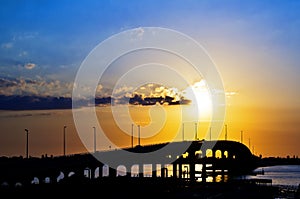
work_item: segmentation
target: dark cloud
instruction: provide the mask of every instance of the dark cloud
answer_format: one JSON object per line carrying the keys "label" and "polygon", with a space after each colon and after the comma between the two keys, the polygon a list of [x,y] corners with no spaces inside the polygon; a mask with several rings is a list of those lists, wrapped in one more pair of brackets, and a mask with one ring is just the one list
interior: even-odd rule
{"label": "dark cloud", "polygon": [[144,97],[141,95],[136,94],[131,98],[130,98],[128,102],[133,105],[154,105],[158,104],[163,105],[173,105],[184,104],[188,104],[192,101],[191,100],[185,99],[183,98],[179,100],[175,100],[175,98],[170,96],[161,97],[163,96],[157,97]]}
{"label": "dark cloud", "polygon": [[0,78],[0,88],[4,88],[9,87],[17,86],[18,84],[16,81],[2,78]]}
{"label": "dark cloud", "polygon": [[[0,78],[0,109],[5,110],[26,110],[49,109],[68,109],[72,108],[72,98],[71,96],[73,87],[73,83],[64,83],[57,80],[55,81],[46,81],[40,77],[37,79]],[[111,96],[107,95],[107,90],[100,85],[97,88],[96,97],[84,97],[80,99],[76,99],[76,106],[81,107],[95,105],[115,105],[119,104],[142,105],[153,105],[157,104],[166,105],[189,104],[191,101],[183,97],[172,89],[172,90],[161,86],[147,85],[148,89],[141,88],[131,93],[127,92],[131,89],[125,87],[119,90],[117,96]],[[92,89],[88,87],[84,88],[88,90]],[[165,95],[170,94],[172,95]]]}

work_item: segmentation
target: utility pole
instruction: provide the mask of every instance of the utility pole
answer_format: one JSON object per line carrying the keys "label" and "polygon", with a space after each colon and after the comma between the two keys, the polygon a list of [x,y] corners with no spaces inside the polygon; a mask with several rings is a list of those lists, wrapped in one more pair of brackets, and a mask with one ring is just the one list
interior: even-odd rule
{"label": "utility pole", "polygon": [[63,130],[63,154],[65,157],[66,153],[66,127],[68,126],[64,125]]}
{"label": "utility pole", "polygon": [[241,143],[243,143],[243,131],[241,131]]}
{"label": "utility pole", "polygon": [[198,131],[197,127],[197,123],[195,123],[195,139],[196,141],[198,137],[197,134],[197,129]]}
{"label": "utility pole", "polygon": [[227,124],[225,124],[225,140],[227,140]]}
{"label": "utility pole", "polygon": [[250,139],[249,137],[248,141],[248,145],[250,150],[251,150]]}
{"label": "utility pole", "polygon": [[133,149],[133,140],[134,136],[133,138],[134,134],[133,136],[134,132],[134,124],[132,124],[131,127],[131,146]]}
{"label": "utility pole", "polygon": [[184,122],[182,125],[182,141],[184,141]]}
{"label": "utility pole", "polygon": [[27,129],[25,129],[26,135],[26,157],[28,160],[29,156],[29,151],[28,148],[29,150],[28,146],[29,140],[28,134],[29,136],[29,130]]}
{"label": "utility pole", "polygon": [[138,144],[140,147],[140,125],[138,125]]}
{"label": "utility pole", "polygon": [[93,127],[94,131],[94,154],[96,151],[96,127]]}
{"label": "utility pole", "polygon": [[211,130],[211,126],[210,128],[210,142],[211,140],[212,134]]}

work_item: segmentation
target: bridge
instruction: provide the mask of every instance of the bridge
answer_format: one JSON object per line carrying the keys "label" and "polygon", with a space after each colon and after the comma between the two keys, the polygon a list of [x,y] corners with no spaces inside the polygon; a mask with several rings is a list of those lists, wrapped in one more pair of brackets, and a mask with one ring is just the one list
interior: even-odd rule
{"label": "bridge", "polygon": [[[206,182],[209,177],[213,182],[226,180],[226,176],[243,174],[247,174],[254,170],[257,166],[258,157],[252,154],[250,150],[243,144],[238,142],[225,140],[213,141],[198,140],[194,141],[187,141],[155,144],[143,146],[139,145],[134,147],[104,151],[98,151],[94,153],[78,154],[63,156],[38,158],[4,157],[0,157],[0,184],[6,183],[8,184],[21,183],[22,185],[36,183],[57,183],[61,180],[70,178],[75,176],[86,179],[102,179],[106,178],[114,179],[120,177],[127,177],[139,179],[175,179],[191,183],[196,182]],[[137,160],[134,155],[142,155]],[[107,162],[102,162],[99,160],[107,160]],[[125,154],[134,154],[132,156]]]}

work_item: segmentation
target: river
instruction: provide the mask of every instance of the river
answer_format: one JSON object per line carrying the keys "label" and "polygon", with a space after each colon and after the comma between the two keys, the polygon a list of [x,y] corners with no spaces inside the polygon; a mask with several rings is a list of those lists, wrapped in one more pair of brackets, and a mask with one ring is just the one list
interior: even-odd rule
{"label": "river", "polygon": [[[260,167],[255,170],[254,172],[258,173],[256,175],[252,175],[242,176],[243,178],[250,179],[272,179],[272,185],[289,186],[298,187],[300,183],[300,165],[278,165],[276,166]],[[261,171],[265,171],[262,175]]]}

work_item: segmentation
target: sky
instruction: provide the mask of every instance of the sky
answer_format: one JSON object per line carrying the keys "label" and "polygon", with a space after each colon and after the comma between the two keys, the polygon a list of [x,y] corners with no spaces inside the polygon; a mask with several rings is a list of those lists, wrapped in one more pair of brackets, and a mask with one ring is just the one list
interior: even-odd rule
{"label": "sky", "polygon": [[[227,125],[229,138],[240,141],[241,130],[244,134],[244,142],[251,145],[252,150],[265,156],[287,156],[300,155],[300,151],[297,142],[300,138],[300,77],[299,55],[300,49],[300,1],[267,1],[209,0],[140,1],[134,0],[130,1],[108,0],[101,1],[57,0],[46,0],[42,1],[32,0],[25,1],[11,0],[1,0],[0,12],[0,93],[2,102],[1,123],[7,127],[1,133],[2,144],[1,155],[14,155],[21,153],[19,149],[14,151],[10,146],[4,147],[3,143],[9,140],[14,140],[12,136],[25,127],[20,125],[27,121],[31,126],[35,126],[36,113],[32,111],[33,117],[15,117],[18,125],[8,125],[13,115],[24,116],[23,112],[9,112],[3,109],[14,109],[14,104],[25,102],[23,97],[45,98],[58,97],[71,98],[73,85],[78,70],[85,59],[97,45],[113,35],[135,28],[148,27],[160,27],[174,30],[187,35],[199,43],[206,51],[215,64],[222,79],[226,95],[226,116],[224,121]],[[105,91],[100,84],[99,91],[101,96],[106,97]],[[108,77],[116,75],[118,71],[110,69]],[[194,82],[187,82],[192,86],[200,82],[201,78]],[[13,103],[2,105],[13,98]],[[119,60],[121,66],[126,61]],[[50,123],[56,124],[53,117]],[[28,109],[25,115],[31,114]],[[17,145],[21,145],[21,141],[17,141]]]}

